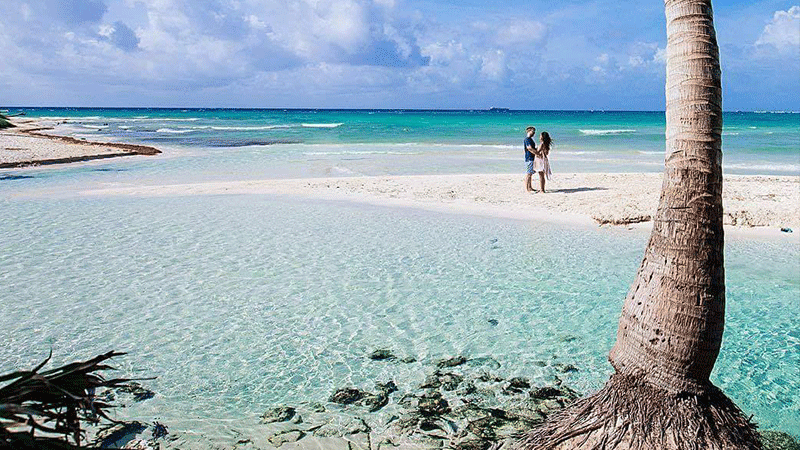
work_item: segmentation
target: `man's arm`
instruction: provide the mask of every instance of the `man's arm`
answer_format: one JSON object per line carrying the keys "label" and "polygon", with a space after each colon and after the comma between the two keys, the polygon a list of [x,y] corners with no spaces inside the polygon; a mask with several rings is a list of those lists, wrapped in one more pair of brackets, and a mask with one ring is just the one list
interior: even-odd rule
{"label": "man's arm", "polygon": [[527,151],[532,154],[532,155],[537,156],[537,153],[535,143],[533,143],[533,146],[532,146],[527,143],[526,144],[526,151]]}

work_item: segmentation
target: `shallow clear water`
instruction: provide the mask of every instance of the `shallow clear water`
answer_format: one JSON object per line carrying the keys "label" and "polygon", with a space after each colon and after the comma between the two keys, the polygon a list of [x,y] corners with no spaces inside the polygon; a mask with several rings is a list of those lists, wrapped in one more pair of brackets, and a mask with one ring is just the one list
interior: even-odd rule
{"label": "shallow clear water", "polygon": [[[490,112],[486,111],[284,110],[180,109],[108,109],[30,108],[25,110],[30,117],[50,118],[56,126],[55,132],[90,139],[138,142],[169,150],[172,155],[192,155],[194,172],[213,177],[224,177],[227,172],[260,171],[275,176],[379,175],[388,174],[521,172],[525,126],[531,125],[550,133],[555,143],[551,158],[555,173],[588,172],[660,172],[663,166],[665,117],[663,112],[539,111]],[[792,175],[800,174],[800,114],[729,112],[724,115],[723,147],[726,173]]]}
{"label": "shallow clear water", "polygon": [[[274,178],[358,175],[521,172],[520,130],[531,122],[551,131],[558,142],[552,157],[555,174],[572,171],[660,171],[663,163],[663,113],[323,111],[138,110],[40,110],[31,115],[60,117],[57,133],[158,145],[165,154],[60,166],[0,171],[0,371],[35,365],[53,348],[55,364],[115,349],[131,353],[115,362],[125,375],[159,377],[146,383],[159,395],[119,413],[149,421],[155,417],[177,429],[221,434],[241,417],[253,418],[274,404],[325,400],[333,390],[349,384],[369,388],[373,380],[393,378],[411,385],[423,381],[429,362],[448,355],[492,356],[502,363],[503,376],[526,376],[538,384],[551,383],[557,375],[585,394],[600,387],[612,370],[605,359],[614,339],[620,308],[641,259],[647,236],[643,231],[571,227],[259,195],[152,198],[78,198],[77,191],[94,187]],[[765,429],[780,429],[800,437],[800,246],[787,240],[730,237],[726,246],[727,304],[726,338],[712,379]],[[800,174],[800,131],[797,114],[726,113],[725,166],[730,173]],[[365,355],[383,346],[420,359],[416,364],[375,365]],[[574,364],[579,373],[555,374],[553,363]]]}
{"label": "shallow clear water", "polygon": [[[460,353],[472,357],[491,355],[501,362],[504,376],[521,375],[541,384],[553,381],[553,366],[539,367],[534,361],[562,362],[580,367],[579,373],[558,376],[584,393],[600,387],[611,371],[605,357],[613,341],[621,305],[640,260],[647,235],[642,231],[570,227],[348,204],[251,195],[194,197],[7,200],[0,203],[2,239],[0,243],[0,340],[0,370],[31,366],[53,349],[55,363],[115,349],[131,352],[116,363],[127,374],[160,377],[148,383],[159,395],[123,413],[211,433],[236,418],[253,417],[275,404],[325,400],[334,389],[347,385],[369,387],[375,379],[424,380],[426,362]],[[727,243],[728,319],[723,350],[713,380],[765,429],[779,429],[797,434],[800,412],[800,341],[795,324],[800,323],[800,253],[797,246],[781,240],[731,239]],[[376,365],[365,356],[376,348],[392,348],[398,355],[414,355],[422,362],[408,365]]]}

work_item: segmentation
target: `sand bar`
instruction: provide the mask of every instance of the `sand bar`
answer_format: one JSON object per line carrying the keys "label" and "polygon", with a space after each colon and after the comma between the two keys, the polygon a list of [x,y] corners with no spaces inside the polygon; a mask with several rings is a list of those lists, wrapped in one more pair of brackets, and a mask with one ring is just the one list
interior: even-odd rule
{"label": "sand bar", "polygon": [[[548,185],[549,190],[546,194],[524,192],[522,175],[512,174],[389,176],[296,179],[273,179],[168,185],[149,185],[97,188],[80,191],[78,195],[97,196],[179,196],[237,194],[258,194],[287,195],[321,199],[353,201],[382,205],[414,207],[438,211],[475,214],[529,220],[560,221],[618,225],[645,224],[650,222],[658,203],[662,175],[653,173],[624,173],[618,174],[583,173],[557,175]],[[800,177],[782,176],[754,176],[728,175],[724,182],[724,221],[726,225],[749,228],[766,227],[777,229],[788,227],[800,232]]]}
{"label": "sand bar", "polygon": [[10,120],[17,127],[0,130],[0,168],[9,168],[67,163],[134,155],[154,155],[162,152],[152,147],[132,144],[95,142],[79,140],[71,137],[51,135],[46,132],[49,128],[39,121],[28,119],[17,119]]}

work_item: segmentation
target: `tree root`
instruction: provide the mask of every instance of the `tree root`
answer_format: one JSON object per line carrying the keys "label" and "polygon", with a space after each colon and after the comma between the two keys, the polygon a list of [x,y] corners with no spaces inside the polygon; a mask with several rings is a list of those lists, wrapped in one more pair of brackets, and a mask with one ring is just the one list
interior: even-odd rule
{"label": "tree root", "polygon": [[641,449],[656,450],[761,450],[762,446],[755,426],[722,391],[710,384],[704,395],[675,394],[655,387],[634,377],[614,374],[602,390],[590,397],[582,399],[553,415],[544,422],[510,445],[514,450],[560,450],[571,449],[604,450]]}

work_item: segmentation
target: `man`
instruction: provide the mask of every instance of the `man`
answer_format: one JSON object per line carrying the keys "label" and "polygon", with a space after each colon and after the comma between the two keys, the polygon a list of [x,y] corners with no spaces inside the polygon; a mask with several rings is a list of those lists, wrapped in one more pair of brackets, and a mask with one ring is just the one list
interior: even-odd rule
{"label": "man", "polygon": [[532,186],[532,175],[534,172],[534,162],[536,149],[536,145],[533,137],[535,134],[535,127],[530,126],[526,128],[526,139],[524,140],[525,158],[527,169],[525,181],[525,185],[527,192],[535,192]]}

